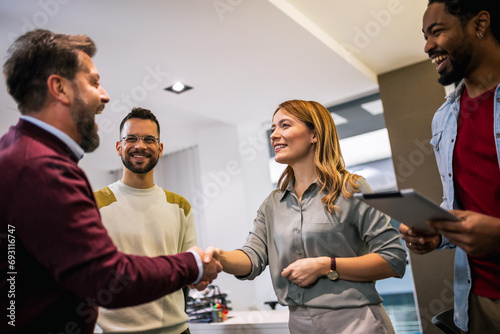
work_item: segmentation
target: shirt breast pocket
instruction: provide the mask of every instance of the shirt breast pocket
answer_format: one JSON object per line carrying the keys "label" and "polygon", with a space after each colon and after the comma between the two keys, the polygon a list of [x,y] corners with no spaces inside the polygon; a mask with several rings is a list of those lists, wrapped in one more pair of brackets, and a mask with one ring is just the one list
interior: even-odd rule
{"label": "shirt breast pocket", "polygon": [[430,141],[431,146],[432,145],[435,155],[436,161],[439,171],[440,175],[443,180],[445,172],[444,166],[445,167],[444,161],[445,157],[444,158],[443,153],[442,140],[443,132],[442,130],[434,134]]}
{"label": "shirt breast pocket", "polygon": [[438,152],[440,149],[440,145],[443,131],[440,131],[433,135],[433,136],[430,141],[430,143],[433,147],[434,150]]}
{"label": "shirt breast pocket", "polygon": [[343,235],[344,225],[335,220],[330,221],[326,220],[319,223],[309,223],[304,228],[303,242],[308,255],[311,256],[333,256],[343,254],[345,248],[344,243],[345,236]]}

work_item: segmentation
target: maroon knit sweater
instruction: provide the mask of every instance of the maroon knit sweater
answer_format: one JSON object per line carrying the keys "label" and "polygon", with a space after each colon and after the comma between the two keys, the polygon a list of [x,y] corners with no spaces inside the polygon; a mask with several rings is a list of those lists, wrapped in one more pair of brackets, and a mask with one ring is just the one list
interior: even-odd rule
{"label": "maroon knit sweater", "polygon": [[199,272],[194,256],[190,253],[152,258],[129,255],[118,252],[102,224],[91,187],[84,173],[77,165],[77,159],[65,144],[56,137],[35,125],[21,119],[17,125],[12,127],[0,140],[0,172],[0,333],[92,333],[97,319],[97,306],[112,308],[130,306],[154,300],[195,281]]}

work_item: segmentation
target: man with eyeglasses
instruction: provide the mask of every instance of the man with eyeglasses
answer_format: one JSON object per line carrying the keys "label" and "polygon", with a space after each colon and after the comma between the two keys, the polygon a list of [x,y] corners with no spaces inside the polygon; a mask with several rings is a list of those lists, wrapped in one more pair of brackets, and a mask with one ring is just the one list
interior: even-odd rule
{"label": "man with eyeglasses", "polygon": [[[116,144],[116,149],[123,162],[123,176],[120,180],[96,192],[95,195],[104,225],[120,251],[138,255],[155,256],[162,254],[176,254],[197,245],[195,225],[190,205],[183,197],[163,189],[155,185],[153,177],[154,168],[162,154],[163,145],[160,141],[160,127],[157,119],[151,111],[143,108],[134,108],[122,121],[120,127],[120,139]],[[184,310],[184,295],[181,289],[156,301],[142,305],[115,310],[100,309],[98,325],[106,332],[180,334],[189,333],[187,322],[189,319]]]}

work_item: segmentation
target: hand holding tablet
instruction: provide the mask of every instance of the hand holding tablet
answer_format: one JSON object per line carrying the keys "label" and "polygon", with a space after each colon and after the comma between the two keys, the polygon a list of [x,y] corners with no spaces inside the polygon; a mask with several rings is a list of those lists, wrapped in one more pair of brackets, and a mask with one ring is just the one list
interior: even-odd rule
{"label": "hand holding tablet", "polygon": [[429,220],[436,220],[459,221],[460,219],[412,189],[403,189],[398,191],[375,193],[355,193],[354,197],[362,201],[380,211],[390,216],[394,219],[418,231],[432,232],[426,222]]}

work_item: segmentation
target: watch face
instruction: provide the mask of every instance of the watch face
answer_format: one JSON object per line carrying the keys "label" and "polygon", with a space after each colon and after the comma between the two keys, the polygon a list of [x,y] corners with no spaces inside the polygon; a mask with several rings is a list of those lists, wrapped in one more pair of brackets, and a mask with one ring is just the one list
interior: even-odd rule
{"label": "watch face", "polygon": [[327,278],[331,280],[337,280],[339,276],[338,272],[333,270],[332,270],[327,274]]}

